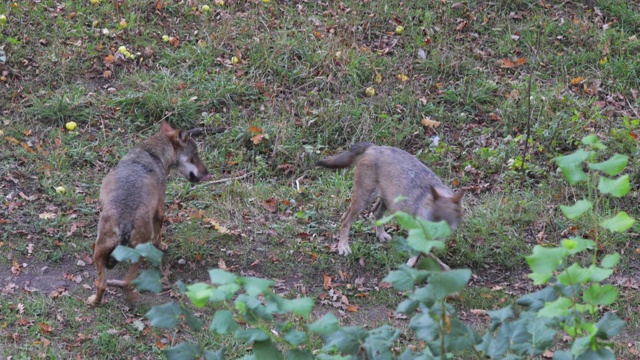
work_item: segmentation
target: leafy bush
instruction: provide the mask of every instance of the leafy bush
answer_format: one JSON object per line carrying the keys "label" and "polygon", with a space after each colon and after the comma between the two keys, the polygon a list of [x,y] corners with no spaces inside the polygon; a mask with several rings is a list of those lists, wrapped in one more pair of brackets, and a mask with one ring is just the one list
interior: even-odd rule
{"label": "leafy bush", "polygon": [[[612,273],[620,258],[618,253],[598,257],[598,235],[593,239],[575,238],[565,239],[556,247],[534,246],[532,255],[525,257],[532,271],[529,276],[536,285],[546,285],[542,289],[522,296],[515,302],[520,308],[517,316],[511,305],[495,311],[487,311],[492,322],[483,336],[457,318],[456,310],[446,300],[465,287],[472,275],[469,269],[458,269],[444,272],[429,258],[425,258],[414,268],[402,264],[383,279],[397,290],[407,292],[407,298],[398,305],[397,312],[412,316],[409,325],[413,338],[425,345],[421,348],[409,347],[399,354],[394,346],[402,331],[386,324],[370,331],[356,326],[342,327],[335,316],[329,313],[311,323],[309,317],[315,305],[311,298],[286,299],[273,292],[273,281],[251,277],[241,277],[220,269],[209,270],[210,282],[186,285],[179,281],[176,285],[177,290],[188,297],[193,305],[200,308],[212,303],[223,306],[214,315],[206,329],[183,300],[153,307],[146,315],[153,327],[174,328],[183,321],[194,331],[230,334],[252,346],[252,353],[242,359],[449,359],[464,351],[471,351],[479,359],[516,359],[533,358],[552,351],[555,360],[574,359],[616,359],[609,342],[626,324],[610,311],[599,317],[601,307],[610,306],[618,298],[618,289],[612,284],[602,284]],[[626,168],[628,157],[617,154],[604,162],[595,162],[604,145],[593,135],[581,140],[585,148],[554,159],[571,185],[583,182],[592,187],[597,183],[597,191],[590,192],[594,198],[578,200],[573,206],[561,206],[562,213],[570,220],[589,213],[595,218],[602,195],[620,197],[629,193],[629,177],[625,174],[613,180],[599,173],[614,177]],[[432,223],[398,211],[380,222],[395,218],[408,232],[408,237],[398,239],[398,247],[414,255],[445,247],[441,240],[450,234],[445,222]],[[224,359],[224,349],[209,350],[198,344],[184,342],[163,351],[169,359]],[[137,261],[142,255],[158,266],[162,254],[146,243],[134,249],[119,247],[114,254],[119,261],[126,260]],[[624,211],[612,217],[601,221],[599,226],[610,231],[621,232],[631,227],[634,222]],[[154,269],[145,271],[133,283],[141,290],[160,291],[160,272]],[[569,259],[592,250],[592,264],[586,267]],[[571,340],[559,342],[560,335]]]}

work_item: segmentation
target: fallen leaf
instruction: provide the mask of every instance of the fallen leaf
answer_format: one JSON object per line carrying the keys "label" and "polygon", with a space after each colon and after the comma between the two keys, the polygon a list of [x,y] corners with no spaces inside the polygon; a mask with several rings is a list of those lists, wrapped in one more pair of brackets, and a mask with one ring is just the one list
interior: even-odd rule
{"label": "fallen leaf", "polygon": [[584,80],[584,78],[580,76],[577,77],[572,79],[570,83],[570,85],[576,85],[582,83]]}
{"label": "fallen leaf", "polygon": [[345,309],[346,311],[353,312],[358,312],[358,306],[356,305],[347,305]]}
{"label": "fallen leaf", "polygon": [[115,57],[111,54],[107,56],[106,56],[104,60],[107,65],[113,64],[115,60]]}
{"label": "fallen leaf", "polygon": [[426,117],[422,119],[421,123],[426,126],[430,128],[436,128],[441,125],[441,123],[437,121],[431,119],[427,117]]}
{"label": "fallen leaf", "polygon": [[527,61],[526,58],[520,58],[518,59],[517,60],[515,65],[517,66],[520,66],[526,64]]}
{"label": "fallen leaf", "polygon": [[264,134],[260,134],[253,136],[251,139],[254,144],[255,145],[259,144],[262,140],[264,136]]}
{"label": "fallen leaf", "polygon": [[263,129],[258,127],[254,125],[255,126],[250,126],[248,129],[249,132],[253,134],[261,134],[263,133]]}
{"label": "fallen leaf", "polygon": [[268,199],[267,199],[262,202],[262,206],[268,211],[272,213],[275,213],[277,210],[277,204],[278,200],[275,198],[270,198]]}
{"label": "fallen leaf", "polygon": [[324,284],[324,289],[327,290],[332,286],[331,281],[332,283],[332,278],[329,276],[325,274],[323,274]]}
{"label": "fallen leaf", "polygon": [[509,59],[503,59],[501,60],[497,60],[497,62],[500,66],[502,68],[511,68],[515,66],[515,63]]}
{"label": "fallen leaf", "polygon": [[46,212],[39,214],[39,218],[42,219],[48,220],[51,219],[55,219],[57,215],[54,213],[49,212]]}
{"label": "fallen leaf", "polygon": [[40,325],[40,330],[41,332],[46,334],[51,333],[51,331],[54,329],[50,325],[44,322],[43,321]]}
{"label": "fallen leaf", "polygon": [[218,268],[223,270],[227,269],[227,267],[225,262],[221,257],[218,261]]}
{"label": "fallen leaf", "polygon": [[409,77],[404,74],[401,74],[397,75],[397,77],[401,82],[405,82],[408,81]]}

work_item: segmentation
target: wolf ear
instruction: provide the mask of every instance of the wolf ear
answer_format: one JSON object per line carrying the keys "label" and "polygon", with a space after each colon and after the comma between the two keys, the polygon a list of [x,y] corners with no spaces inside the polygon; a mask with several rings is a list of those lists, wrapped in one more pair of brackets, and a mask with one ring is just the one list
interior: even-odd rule
{"label": "wolf ear", "polygon": [[162,121],[161,126],[161,131],[166,134],[169,135],[170,135],[176,131],[167,123],[168,122]]}
{"label": "wolf ear", "polygon": [[436,187],[431,186],[431,193],[434,201],[438,200],[441,196],[439,192],[434,188]]}
{"label": "wolf ear", "polygon": [[180,131],[178,137],[180,140],[184,142],[190,139],[191,136],[189,132],[187,131]]}
{"label": "wolf ear", "polygon": [[451,198],[452,202],[459,204],[461,201],[466,191],[467,190],[459,190],[458,192],[454,193],[454,194]]}

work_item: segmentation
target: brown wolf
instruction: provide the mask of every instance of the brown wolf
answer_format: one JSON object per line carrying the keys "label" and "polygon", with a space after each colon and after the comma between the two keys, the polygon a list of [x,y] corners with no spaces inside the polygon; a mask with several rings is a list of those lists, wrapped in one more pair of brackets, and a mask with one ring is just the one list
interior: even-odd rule
{"label": "brown wolf", "polygon": [[[362,142],[353,145],[349,150],[317,162],[318,166],[329,168],[345,168],[357,163],[355,170],[353,192],[349,210],[342,216],[339,236],[338,251],[341,256],[352,253],[348,243],[349,230],[353,222],[362,210],[379,195],[380,199],[373,212],[376,219],[381,219],[387,209],[392,213],[400,210],[429,221],[446,221],[453,230],[459,225],[462,215],[461,201],[465,191],[454,193],[442,182],[440,178],[414,156],[398,148],[376,145],[366,142]],[[388,241],[392,237],[386,233],[383,226],[375,226],[376,237],[381,241]]]}
{"label": "brown wolf", "polygon": [[[113,268],[117,262],[110,254],[119,244],[133,247],[151,241],[157,247],[163,250],[167,247],[160,239],[161,229],[164,218],[164,203],[167,177],[170,170],[175,168],[191,182],[196,182],[210,178],[208,172],[198,156],[196,145],[188,132],[174,129],[163,121],[160,132],[131,149],[108,174],[102,182],[99,199],[101,210],[98,227],[98,233],[94,249],[94,262],[97,270],[96,293],[86,301],[92,306],[101,303],[106,287],[106,268]],[[131,293],[130,282],[136,274],[140,261],[130,267],[124,281],[125,288]]]}

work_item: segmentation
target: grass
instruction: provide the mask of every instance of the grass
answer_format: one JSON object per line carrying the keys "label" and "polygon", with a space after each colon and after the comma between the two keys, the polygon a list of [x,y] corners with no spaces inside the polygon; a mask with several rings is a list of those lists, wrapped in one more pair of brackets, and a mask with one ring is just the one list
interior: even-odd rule
{"label": "grass", "polygon": [[[43,292],[7,291],[0,306],[0,349],[13,358],[89,356],[99,358],[157,357],[160,349],[181,336],[151,329],[142,317],[148,306],[130,307],[114,292],[103,307],[92,311],[81,303],[92,292],[95,271],[76,262],[91,253],[97,222],[97,198],[101,180],[130,147],[157,131],[160,119],[181,127],[226,126],[227,132],[198,139],[201,157],[215,178],[230,178],[252,172],[241,180],[193,188],[176,174],[168,181],[166,237],[171,246],[165,257],[171,280],[206,279],[206,269],[223,265],[238,272],[282,280],[291,296],[323,294],[323,274],[331,277],[359,311],[342,316],[345,323],[380,323],[380,309],[392,311],[402,296],[377,286],[387,272],[407,259],[390,244],[376,242],[371,219],[362,215],[351,230],[353,256],[342,258],[329,250],[350,199],[353,170],[330,171],[313,167],[316,160],[361,140],[398,147],[415,154],[454,188],[467,187],[473,190],[465,196],[465,220],[439,257],[454,267],[471,267],[478,278],[455,306],[461,310],[494,308],[505,295],[508,301],[530,288],[523,258],[536,243],[556,243],[571,233],[589,236],[597,218],[574,224],[561,217],[557,204],[570,204],[585,193],[584,188],[566,186],[550,159],[575,149],[580,138],[595,132],[610,152],[630,154],[630,180],[636,184],[638,117],[640,3],[621,0],[555,4],[530,1],[404,2],[273,2],[231,0],[207,13],[184,2],[102,2],[95,6],[79,0],[31,2],[0,3],[0,14],[7,15],[7,23],[0,26],[0,48],[8,59],[0,65],[0,196],[0,275],[23,290],[25,281]],[[620,358],[638,350],[638,299],[623,282],[621,299],[616,308],[629,324],[617,347]],[[600,233],[601,248],[625,253],[616,276],[636,280],[637,247],[632,237]],[[66,285],[70,295],[54,298],[38,270],[46,266],[61,272],[54,281]],[[638,218],[635,198],[607,201],[604,214],[623,209]],[[516,164],[528,139],[529,147],[524,175]],[[363,283],[365,297],[346,290],[357,279]],[[137,55],[135,61],[116,55],[120,45]],[[442,122],[438,128],[424,127],[420,122],[425,117]],[[213,338],[211,344],[237,346],[230,338]],[[531,100],[531,137],[527,139],[529,96]],[[79,284],[63,277],[64,272],[84,278]],[[77,122],[76,132],[63,129],[67,121]],[[177,38],[177,43],[161,41],[164,34]],[[374,87],[377,95],[366,97],[365,88]],[[9,269],[26,264],[17,277]],[[214,228],[214,222],[230,231],[224,234]],[[402,35],[393,34],[400,23],[405,29]],[[44,322],[55,328],[48,332],[39,325]],[[66,194],[56,194],[58,185],[66,187]],[[56,214],[54,219],[39,218],[44,213]],[[264,202],[275,201],[275,213]],[[391,234],[400,233],[392,223]],[[336,310],[323,304],[322,311]]]}

